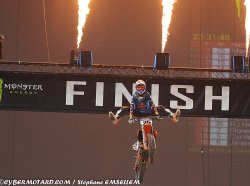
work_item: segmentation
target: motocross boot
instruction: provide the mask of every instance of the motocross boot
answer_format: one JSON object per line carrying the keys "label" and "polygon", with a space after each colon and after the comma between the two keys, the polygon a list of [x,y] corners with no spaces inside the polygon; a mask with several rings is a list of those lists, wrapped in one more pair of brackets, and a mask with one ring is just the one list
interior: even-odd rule
{"label": "motocross boot", "polygon": [[112,114],[114,113],[110,111],[109,114],[109,119],[110,117],[113,123],[114,124],[118,124],[119,120],[119,119],[116,115]]}
{"label": "motocross boot", "polygon": [[138,141],[136,142],[132,145],[132,147],[134,151],[138,151],[139,147],[139,142]]}
{"label": "motocross boot", "polygon": [[179,121],[181,113],[182,112],[178,109],[175,114],[176,116],[176,120]]}
{"label": "motocross boot", "polygon": [[132,146],[132,147],[134,151],[138,151],[139,149],[139,148],[143,147],[143,144],[138,141],[136,141]]}

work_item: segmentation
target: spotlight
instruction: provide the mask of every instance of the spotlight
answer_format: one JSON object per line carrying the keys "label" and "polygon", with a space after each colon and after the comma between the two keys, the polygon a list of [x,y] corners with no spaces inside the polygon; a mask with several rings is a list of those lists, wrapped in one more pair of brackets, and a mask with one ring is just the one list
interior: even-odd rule
{"label": "spotlight", "polygon": [[76,52],[75,50],[71,50],[70,55],[70,66],[73,66],[77,64],[77,60],[76,55],[77,57]]}
{"label": "spotlight", "polygon": [[244,73],[245,71],[245,60],[246,60],[245,56],[232,56],[231,62],[231,66],[232,72]]}
{"label": "spotlight", "polygon": [[250,56],[246,57],[245,64],[245,73],[249,73],[249,65],[250,57],[248,57]]}
{"label": "spotlight", "polygon": [[80,51],[79,54],[79,63],[80,67],[87,68],[91,68],[92,66],[93,60],[92,55],[92,51]]}
{"label": "spotlight", "polygon": [[93,61],[92,56],[92,51],[79,51],[71,50],[70,55],[70,66],[75,66],[75,65],[80,67],[87,68],[91,68],[92,66]]}
{"label": "spotlight", "polygon": [[154,59],[154,69],[160,70],[164,70],[168,69],[168,68],[170,64],[170,58],[169,53],[156,53]]}

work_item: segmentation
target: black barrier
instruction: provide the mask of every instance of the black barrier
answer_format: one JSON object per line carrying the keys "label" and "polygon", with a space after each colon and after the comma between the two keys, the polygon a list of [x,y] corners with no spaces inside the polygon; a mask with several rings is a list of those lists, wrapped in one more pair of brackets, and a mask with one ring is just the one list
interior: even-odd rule
{"label": "black barrier", "polygon": [[[0,109],[17,110],[51,111],[56,112],[73,112],[96,113],[106,113],[111,110],[115,111],[123,105],[128,105],[131,98],[131,94],[135,90],[134,83],[137,79],[132,78],[110,77],[106,77],[86,75],[76,75],[40,74],[29,74],[21,73],[1,72],[0,77]],[[147,85],[147,89],[151,95],[156,105],[160,104],[173,110],[178,108],[182,110],[183,116],[199,116],[220,117],[233,118],[231,117],[250,118],[250,81],[246,80],[227,80],[229,81],[214,79],[146,79]]]}

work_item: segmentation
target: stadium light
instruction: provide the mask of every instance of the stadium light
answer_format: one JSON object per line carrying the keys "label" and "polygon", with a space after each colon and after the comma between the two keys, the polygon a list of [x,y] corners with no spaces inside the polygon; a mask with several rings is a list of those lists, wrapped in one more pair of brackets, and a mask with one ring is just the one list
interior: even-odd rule
{"label": "stadium light", "polygon": [[168,68],[170,64],[170,57],[169,53],[156,53],[154,57],[154,69],[157,70],[164,70],[168,69]]}
{"label": "stadium light", "polygon": [[245,60],[246,60],[245,56],[232,56],[231,61],[231,66],[232,72],[245,73]]}
{"label": "stadium light", "polygon": [[71,50],[70,53],[70,66],[75,66],[77,63],[76,53],[75,50]]}
{"label": "stadium light", "polygon": [[245,68],[245,73],[249,73],[249,65],[250,57],[248,57],[250,56],[246,57]]}
{"label": "stadium light", "polygon": [[70,66],[79,66],[81,68],[91,68],[93,63],[92,51],[79,51],[71,50],[70,55]]}
{"label": "stadium light", "polygon": [[93,63],[92,51],[80,51],[79,54],[79,63],[80,67],[87,68],[91,68]]}

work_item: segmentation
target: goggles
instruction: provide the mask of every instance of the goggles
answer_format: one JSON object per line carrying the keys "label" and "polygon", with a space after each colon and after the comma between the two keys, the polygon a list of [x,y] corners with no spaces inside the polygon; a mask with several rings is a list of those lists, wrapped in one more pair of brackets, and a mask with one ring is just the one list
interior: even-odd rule
{"label": "goggles", "polygon": [[138,90],[145,90],[145,85],[139,85],[135,88]]}

